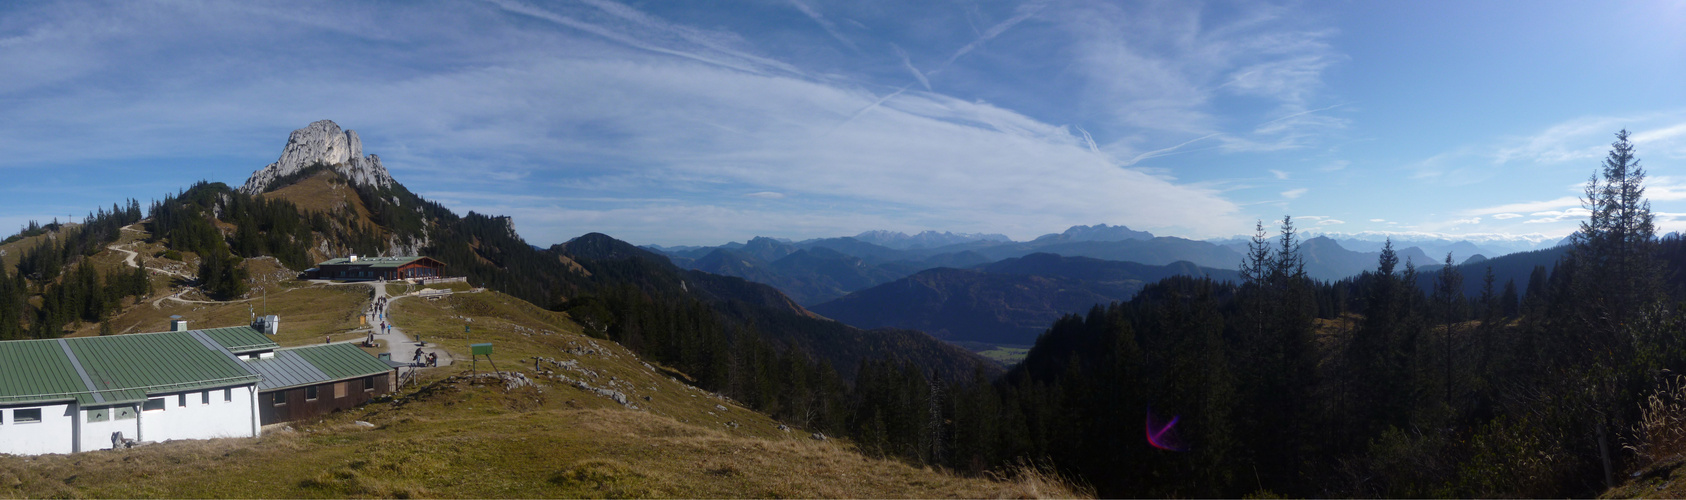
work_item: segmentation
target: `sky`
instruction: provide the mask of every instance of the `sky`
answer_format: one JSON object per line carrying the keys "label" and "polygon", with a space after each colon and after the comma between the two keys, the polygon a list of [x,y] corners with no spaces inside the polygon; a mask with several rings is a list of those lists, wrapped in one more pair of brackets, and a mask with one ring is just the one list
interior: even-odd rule
{"label": "sky", "polygon": [[324,118],[358,132],[364,144],[408,189],[457,211],[509,215],[526,240],[543,247],[595,231],[639,244],[712,245],[761,235],[797,239],[852,235],[869,230],[1002,233],[1021,241],[1081,224],[1112,224],[1188,238],[1231,237],[1290,214],[1305,232],[1554,241],[1574,230],[1584,214],[1577,199],[1619,130],[1627,129],[1649,174],[1648,195],[1663,231],[1686,230],[1686,30],[1686,0],[1474,2],[1256,2],[755,0],[654,2],[497,0],[474,2],[207,1],[0,3],[0,226],[4,234],[30,220],[72,219],[132,197],[146,204],[203,179],[235,186],[279,156],[290,131]]}

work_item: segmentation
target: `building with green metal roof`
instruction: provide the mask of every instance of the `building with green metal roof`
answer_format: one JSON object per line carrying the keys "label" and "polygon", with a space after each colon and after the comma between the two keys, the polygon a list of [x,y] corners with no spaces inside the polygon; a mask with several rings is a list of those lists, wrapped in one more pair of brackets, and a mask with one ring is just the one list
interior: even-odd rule
{"label": "building with green metal roof", "polygon": [[423,256],[389,257],[362,257],[352,255],[348,257],[333,259],[319,263],[316,267],[306,271],[307,278],[318,279],[353,280],[380,280],[429,279],[443,277],[444,263],[432,258]]}
{"label": "building with green metal roof", "polygon": [[264,424],[291,421],[355,407],[374,397],[390,392],[393,368],[349,342],[277,349],[272,357],[248,361],[247,367],[264,378],[258,384],[260,421]]}
{"label": "building with green metal roof", "polygon": [[[0,342],[0,453],[24,454],[67,453],[118,446],[125,442],[257,436],[274,404],[260,409],[260,401],[274,401],[268,393],[310,392],[310,400],[327,399],[326,403],[295,405],[283,421],[359,405],[374,395],[389,393],[388,365],[348,343],[284,349],[250,326],[95,337]],[[292,372],[269,369],[286,361]],[[322,387],[339,397],[318,398]]]}

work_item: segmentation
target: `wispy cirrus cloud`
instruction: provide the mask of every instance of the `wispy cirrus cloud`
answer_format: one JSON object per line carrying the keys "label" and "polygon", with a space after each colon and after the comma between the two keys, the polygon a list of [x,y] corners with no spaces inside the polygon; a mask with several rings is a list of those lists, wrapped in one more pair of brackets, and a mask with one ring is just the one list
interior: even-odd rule
{"label": "wispy cirrus cloud", "polygon": [[[1107,146],[1128,151],[1121,156],[1140,155],[1141,144],[1163,144],[1149,150],[1163,157],[1166,145],[1188,146],[1191,138],[1214,137],[1225,151],[1268,151],[1303,147],[1320,134],[1345,127],[1346,120],[1326,114],[1337,106],[1313,107],[1327,69],[1345,59],[1328,42],[1335,32],[1304,23],[1289,9],[1259,5],[1243,6],[1241,15],[1216,23],[1196,4],[1171,3],[1128,6],[1113,4],[1090,5],[1065,12],[1066,22],[1078,36],[1080,70],[1089,76],[1088,91],[1095,101],[1110,103],[1106,110],[1114,124],[1127,131]],[[1252,106],[1231,109],[1222,115],[1214,103],[1223,98],[1252,99]],[[1250,109],[1252,127],[1236,127],[1236,109]]]}
{"label": "wispy cirrus cloud", "polygon": [[1488,215],[1500,213],[1521,212],[1533,212],[1546,211],[1571,207],[1579,207],[1581,203],[1580,198],[1573,196],[1567,196],[1549,200],[1541,201],[1513,203],[1465,210],[1459,213],[1466,215]]}
{"label": "wispy cirrus cloud", "polygon": [[[870,229],[946,229],[1030,237],[1070,225],[1104,222],[1195,236],[1230,234],[1239,226],[1238,207],[1216,191],[1129,169],[1073,126],[1058,125],[978,99],[884,87],[865,77],[815,72],[766,54],[764,49],[730,31],[687,26],[623,4],[598,0],[574,4],[538,4],[501,0],[411,13],[393,20],[390,39],[381,44],[351,43],[313,22],[277,25],[263,11],[235,16],[156,16],[139,9],[68,18],[48,13],[67,32],[88,31],[86,24],[111,24],[123,32],[203,33],[203,38],[145,39],[162,58],[136,58],[135,67],[171,60],[205,60],[191,75],[143,71],[121,65],[63,77],[76,84],[21,100],[0,128],[0,142],[9,153],[0,166],[86,164],[104,158],[166,155],[224,147],[230,156],[207,175],[234,184],[278,155],[288,131],[324,117],[361,132],[366,152],[379,154],[397,178],[419,192],[434,193],[454,209],[511,214],[530,241],[548,244],[592,230],[662,243],[704,243],[770,232],[793,237],[832,236]],[[1051,7],[1030,5],[978,34],[949,57],[956,66]],[[249,68],[240,61],[199,57],[220,46],[298,64]],[[691,210],[729,217],[676,232],[674,213]],[[129,35],[116,34],[92,43],[107,46],[133,43]],[[48,57],[52,44],[41,42],[25,56]],[[324,19],[356,6],[322,5]],[[396,64],[388,44],[402,48],[404,64]],[[306,40],[296,46],[271,45],[275,39]],[[498,58],[477,57],[495,46]]]}

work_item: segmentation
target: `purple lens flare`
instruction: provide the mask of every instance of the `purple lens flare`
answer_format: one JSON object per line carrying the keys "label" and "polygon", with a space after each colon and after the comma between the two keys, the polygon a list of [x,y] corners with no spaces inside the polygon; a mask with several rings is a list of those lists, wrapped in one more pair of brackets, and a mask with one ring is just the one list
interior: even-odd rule
{"label": "purple lens flare", "polygon": [[1181,416],[1174,415],[1167,421],[1163,421],[1155,416],[1149,408],[1146,421],[1146,438],[1149,444],[1156,448],[1169,451],[1186,451],[1178,435],[1174,432],[1174,428]]}

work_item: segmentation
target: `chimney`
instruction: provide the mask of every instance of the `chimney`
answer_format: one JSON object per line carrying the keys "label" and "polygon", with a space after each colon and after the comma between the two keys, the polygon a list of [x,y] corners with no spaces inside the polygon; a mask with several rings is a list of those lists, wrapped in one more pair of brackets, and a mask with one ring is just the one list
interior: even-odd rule
{"label": "chimney", "polygon": [[171,320],[171,331],[176,332],[183,332],[188,331],[187,322],[186,320],[176,320]]}

